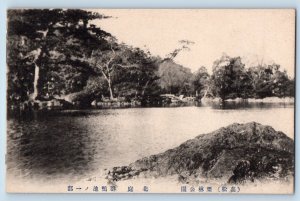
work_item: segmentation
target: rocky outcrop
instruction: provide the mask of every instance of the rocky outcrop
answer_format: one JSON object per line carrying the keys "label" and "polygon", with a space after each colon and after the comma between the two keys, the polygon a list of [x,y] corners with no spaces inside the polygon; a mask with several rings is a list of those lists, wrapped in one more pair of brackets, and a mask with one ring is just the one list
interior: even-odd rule
{"label": "rocky outcrop", "polygon": [[150,156],[136,161],[128,166],[119,167],[115,167],[107,173],[107,179],[111,181],[116,181],[138,177],[163,177],[173,175],[178,175],[178,180],[184,183],[194,181],[200,178],[208,180],[213,179],[219,179],[231,183],[242,183],[248,181],[271,179],[284,179],[294,175],[294,141],[279,131],[275,131],[272,127],[259,124],[251,121],[251,123],[241,124],[236,123],[207,134],[200,135],[193,139],[187,141],[175,148],[160,154]]}

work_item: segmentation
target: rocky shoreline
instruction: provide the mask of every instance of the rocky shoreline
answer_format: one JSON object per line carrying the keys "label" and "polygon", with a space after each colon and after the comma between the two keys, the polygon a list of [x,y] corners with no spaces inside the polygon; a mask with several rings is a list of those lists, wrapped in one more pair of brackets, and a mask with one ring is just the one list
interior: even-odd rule
{"label": "rocky shoreline", "polygon": [[177,147],[160,154],[149,156],[136,161],[127,166],[115,167],[108,171],[105,178],[110,182],[115,183],[122,180],[127,180],[137,178],[159,178],[171,176],[177,176],[179,183],[194,183],[204,179],[209,182],[216,179],[224,181],[228,183],[237,183],[241,184],[249,182],[272,180],[289,180],[294,174],[294,141],[288,137],[283,132],[275,131],[271,126],[265,126],[255,122],[243,124],[236,123],[207,134],[197,136],[196,138],[189,140]]}
{"label": "rocky shoreline", "polygon": [[166,103],[160,100],[150,101],[130,100],[132,101],[118,100],[113,100],[97,101],[95,100],[90,103],[86,104],[79,101],[71,101],[63,99],[55,99],[44,101],[37,100],[35,101],[31,100],[23,102],[19,104],[15,104],[8,106],[8,110],[13,111],[19,111],[42,110],[53,110],[76,109],[84,109],[88,108],[95,109],[104,109],[119,108],[142,107],[169,107],[167,106],[173,107],[186,106],[197,105],[216,104],[220,103],[224,104],[241,103],[252,103],[257,104],[264,103],[268,104],[269,103],[274,104],[272,103],[285,104],[294,104],[294,98],[292,97],[281,98],[275,97],[269,97],[262,99],[255,99],[251,98],[247,99],[235,98],[237,99],[228,99],[223,103],[222,103],[221,99],[217,98],[208,98],[202,99],[198,101],[193,101],[185,103],[180,102],[176,103]]}

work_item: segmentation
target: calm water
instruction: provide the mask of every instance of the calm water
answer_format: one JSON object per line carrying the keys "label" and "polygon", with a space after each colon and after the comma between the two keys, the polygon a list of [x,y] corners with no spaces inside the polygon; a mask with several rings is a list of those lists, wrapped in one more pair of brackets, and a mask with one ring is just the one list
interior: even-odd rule
{"label": "calm water", "polygon": [[141,108],[71,111],[67,111],[52,113],[37,113],[20,118],[8,118],[7,159],[8,173],[17,177],[31,179],[43,178],[49,181],[62,178],[75,179],[86,177],[90,175],[96,175],[100,169],[116,166],[126,165],[142,157],[156,154],[177,146],[185,141],[198,135],[212,131],[235,122],[242,123],[254,121],[271,126],[282,131],[292,138],[294,134],[293,127],[293,115],[294,109],[293,105],[265,104],[248,105],[241,106],[233,105],[224,109],[219,109],[219,106],[157,108]]}

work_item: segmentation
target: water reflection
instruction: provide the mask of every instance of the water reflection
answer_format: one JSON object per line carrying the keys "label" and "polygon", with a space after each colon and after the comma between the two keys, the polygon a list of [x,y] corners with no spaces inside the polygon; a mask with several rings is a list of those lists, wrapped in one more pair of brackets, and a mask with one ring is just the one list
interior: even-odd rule
{"label": "water reflection", "polygon": [[145,108],[112,109],[96,110],[34,112],[23,114],[8,114],[7,161],[8,172],[26,178],[42,178],[51,181],[56,178],[69,180],[75,177],[85,177],[89,175],[97,175],[99,169],[128,164],[143,157],[162,152],[179,145],[183,142],[200,134],[207,133],[236,122],[243,123],[254,121],[271,126],[293,137],[293,119],[294,111],[293,104],[269,104],[229,103],[224,106],[214,104],[210,105],[179,107]]}
{"label": "water reflection", "polygon": [[292,107],[295,105],[292,103],[273,103],[255,102],[247,102],[245,101],[237,102],[231,101],[233,102],[213,102],[208,104],[214,109],[225,109],[223,110],[232,109],[255,109],[279,108],[283,108]]}
{"label": "water reflection", "polygon": [[[23,172],[21,173],[31,177],[36,176],[51,177],[54,175],[63,175],[73,173],[80,175],[92,168],[93,167],[88,164],[92,162],[96,153],[95,145],[95,141],[92,140],[87,129],[78,122],[69,118],[73,116],[71,113],[66,119],[64,116],[57,118],[57,116],[47,115],[40,113],[32,113],[26,115],[26,118],[20,118],[8,121],[8,168],[15,169],[16,165]],[[17,163],[13,163],[18,159]]]}

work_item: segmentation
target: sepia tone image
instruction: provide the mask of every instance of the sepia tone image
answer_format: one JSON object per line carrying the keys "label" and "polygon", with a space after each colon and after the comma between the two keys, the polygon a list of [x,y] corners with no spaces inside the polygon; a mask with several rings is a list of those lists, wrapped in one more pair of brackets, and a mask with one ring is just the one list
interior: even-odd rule
{"label": "sepia tone image", "polygon": [[184,193],[210,194],[217,193],[232,194],[247,193],[270,194],[290,194],[294,192],[295,146],[294,142],[295,52],[295,10],[291,9],[8,9],[7,14],[7,123],[6,190],[11,193],[21,192],[36,193]]}

